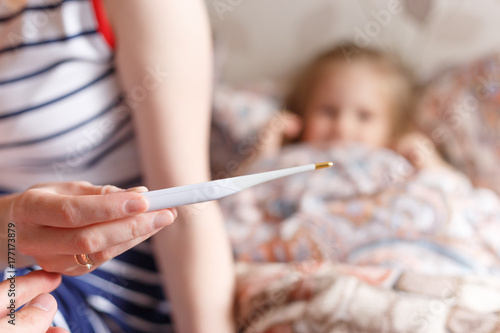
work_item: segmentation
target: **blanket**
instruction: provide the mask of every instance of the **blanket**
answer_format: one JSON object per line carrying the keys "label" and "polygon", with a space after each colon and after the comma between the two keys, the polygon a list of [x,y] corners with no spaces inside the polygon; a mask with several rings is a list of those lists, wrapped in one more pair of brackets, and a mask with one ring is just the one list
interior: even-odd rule
{"label": "blanket", "polygon": [[[257,328],[256,332],[263,332],[280,322],[294,322],[295,332],[434,332],[445,331],[458,322],[493,316],[493,327],[498,327],[494,313],[498,308],[493,307],[481,312],[468,300],[452,305],[447,303],[439,317],[418,329],[408,324],[408,316],[415,315],[415,321],[420,322],[416,305],[425,306],[440,297],[440,287],[446,280],[491,279],[493,285],[479,283],[489,292],[498,291],[500,243],[500,200],[491,190],[474,188],[464,175],[449,168],[416,171],[405,159],[390,150],[382,149],[375,150],[356,145],[314,147],[302,144],[288,147],[277,157],[256,163],[248,172],[258,172],[316,162],[333,161],[335,167],[289,177],[264,184],[221,201],[236,258],[240,262],[239,279],[239,318],[247,318],[255,309],[255,297],[265,299],[274,287],[294,295],[296,287],[282,279],[295,269],[291,262],[314,262],[320,267],[300,277],[301,284],[312,282],[313,288],[300,291],[310,296],[298,302],[289,297],[265,319],[266,324],[241,326]],[[316,320],[306,314],[309,310],[321,317],[325,317],[328,329],[314,331],[310,328],[301,331],[301,327],[314,324]],[[439,294],[426,294],[421,285],[425,285]],[[371,269],[362,279],[357,270]],[[370,280],[392,281],[384,285]],[[392,307],[400,301],[408,306]],[[370,302],[377,311],[365,308]],[[374,318],[384,318],[380,323],[375,324]],[[341,265],[352,268],[347,271],[340,269]]]}
{"label": "blanket", "polygon": [[462,276],[428,275],[388,268],[353,266],[328,262],[304,262],[299,264],[269,263],[264,264],[239,262],[237,269],[238,279],[237,298],[238,302],[237,323],[244,333],[264,332],[269,333],[342,333],[365,332],[390,333],[399,332],[446,333],[487,333],[500,332],[500,281],[499,277],[470,275]]}

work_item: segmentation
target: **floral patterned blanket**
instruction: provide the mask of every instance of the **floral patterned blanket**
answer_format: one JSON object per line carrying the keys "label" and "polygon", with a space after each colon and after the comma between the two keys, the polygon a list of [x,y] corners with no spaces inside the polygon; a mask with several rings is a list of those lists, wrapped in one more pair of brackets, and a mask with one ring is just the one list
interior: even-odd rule
{"label": "floral patterned blanket", "polygon": [[330,262],[278,263],[246,263],[240,262],[237,269],[238,277],[237,299],[238,299],[237,323],[244,333],[292,333],[403,332],[441,333],[491,333],[500,331],[500,278],[492,276],[477,276],[473,275],[459,276],[428,275],[388,268],[334,264]]}
{"label": "floral patterned blanket", "polygon": [[258,162],[248,173],[264,171],[316,162],[333,161],[333,168],[292,176],[257,186],[221,201],[235,254],[238,260],[238,323],[248,332],[499,332],[500,303],[500,200],[491,190],[473,188],[467,177],[449,168],[415,171],[407,161],[390,150],[372,150],[356,145],[321,147],[300,145],[287,148],[276,158]]}

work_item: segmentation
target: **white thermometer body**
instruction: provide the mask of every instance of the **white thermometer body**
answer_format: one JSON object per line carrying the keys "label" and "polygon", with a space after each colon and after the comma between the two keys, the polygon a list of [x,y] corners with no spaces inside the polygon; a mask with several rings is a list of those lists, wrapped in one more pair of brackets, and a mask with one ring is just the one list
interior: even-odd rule
{"label": "white thermometer body", "polygon": [[219,199],[239,192],[244,189],[272,180],[283,177],[303,172],[329,167],[334,164],[330,162],[313,164],[254,174],[223,179],[201,183],[170,188],[142,193],[149,200],[150,206],[148,211],[152,211],[209,201]]}

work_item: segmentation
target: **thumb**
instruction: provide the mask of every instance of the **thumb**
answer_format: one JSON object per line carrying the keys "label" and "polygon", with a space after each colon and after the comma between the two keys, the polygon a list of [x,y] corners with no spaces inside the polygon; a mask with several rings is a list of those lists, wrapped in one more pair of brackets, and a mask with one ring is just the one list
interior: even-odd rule
{"label": "thumb", "polygon": [[18,331],[21,332],[45,333],[49,328],[57,310],[57,303],[53,296],[49,294],[41,294],[36,297],[19,311],[16,316],[16,327],[21,330]]}

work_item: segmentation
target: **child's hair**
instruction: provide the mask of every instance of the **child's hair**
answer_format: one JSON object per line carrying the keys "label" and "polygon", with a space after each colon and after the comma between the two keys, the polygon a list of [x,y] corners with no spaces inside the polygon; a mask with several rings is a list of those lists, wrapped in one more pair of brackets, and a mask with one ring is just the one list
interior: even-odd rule
{"label": "child's hair", "polygon": [[[391,136],[394,140],[406,133],[411,125],[411,112],[414,105],[414,82],[412,73],[398,61],[394,59],[384,52],[371,48],[361,48],[352,43],[342,43],[332,49],[327,51],[319,56],[302,71],[296,79],[287,96],[283,108],[295,114],[304,119],[307,106],[309,102],[316,83],[320,75],[326,68],[341,65],[345,66],[363,61],[376,67],[387,80],[388,85],[392,92],[392,97],[391,116],[393,123]],[[301,134],[294,141],[284,142],[287,143],[296,142],[300,140]]]}

